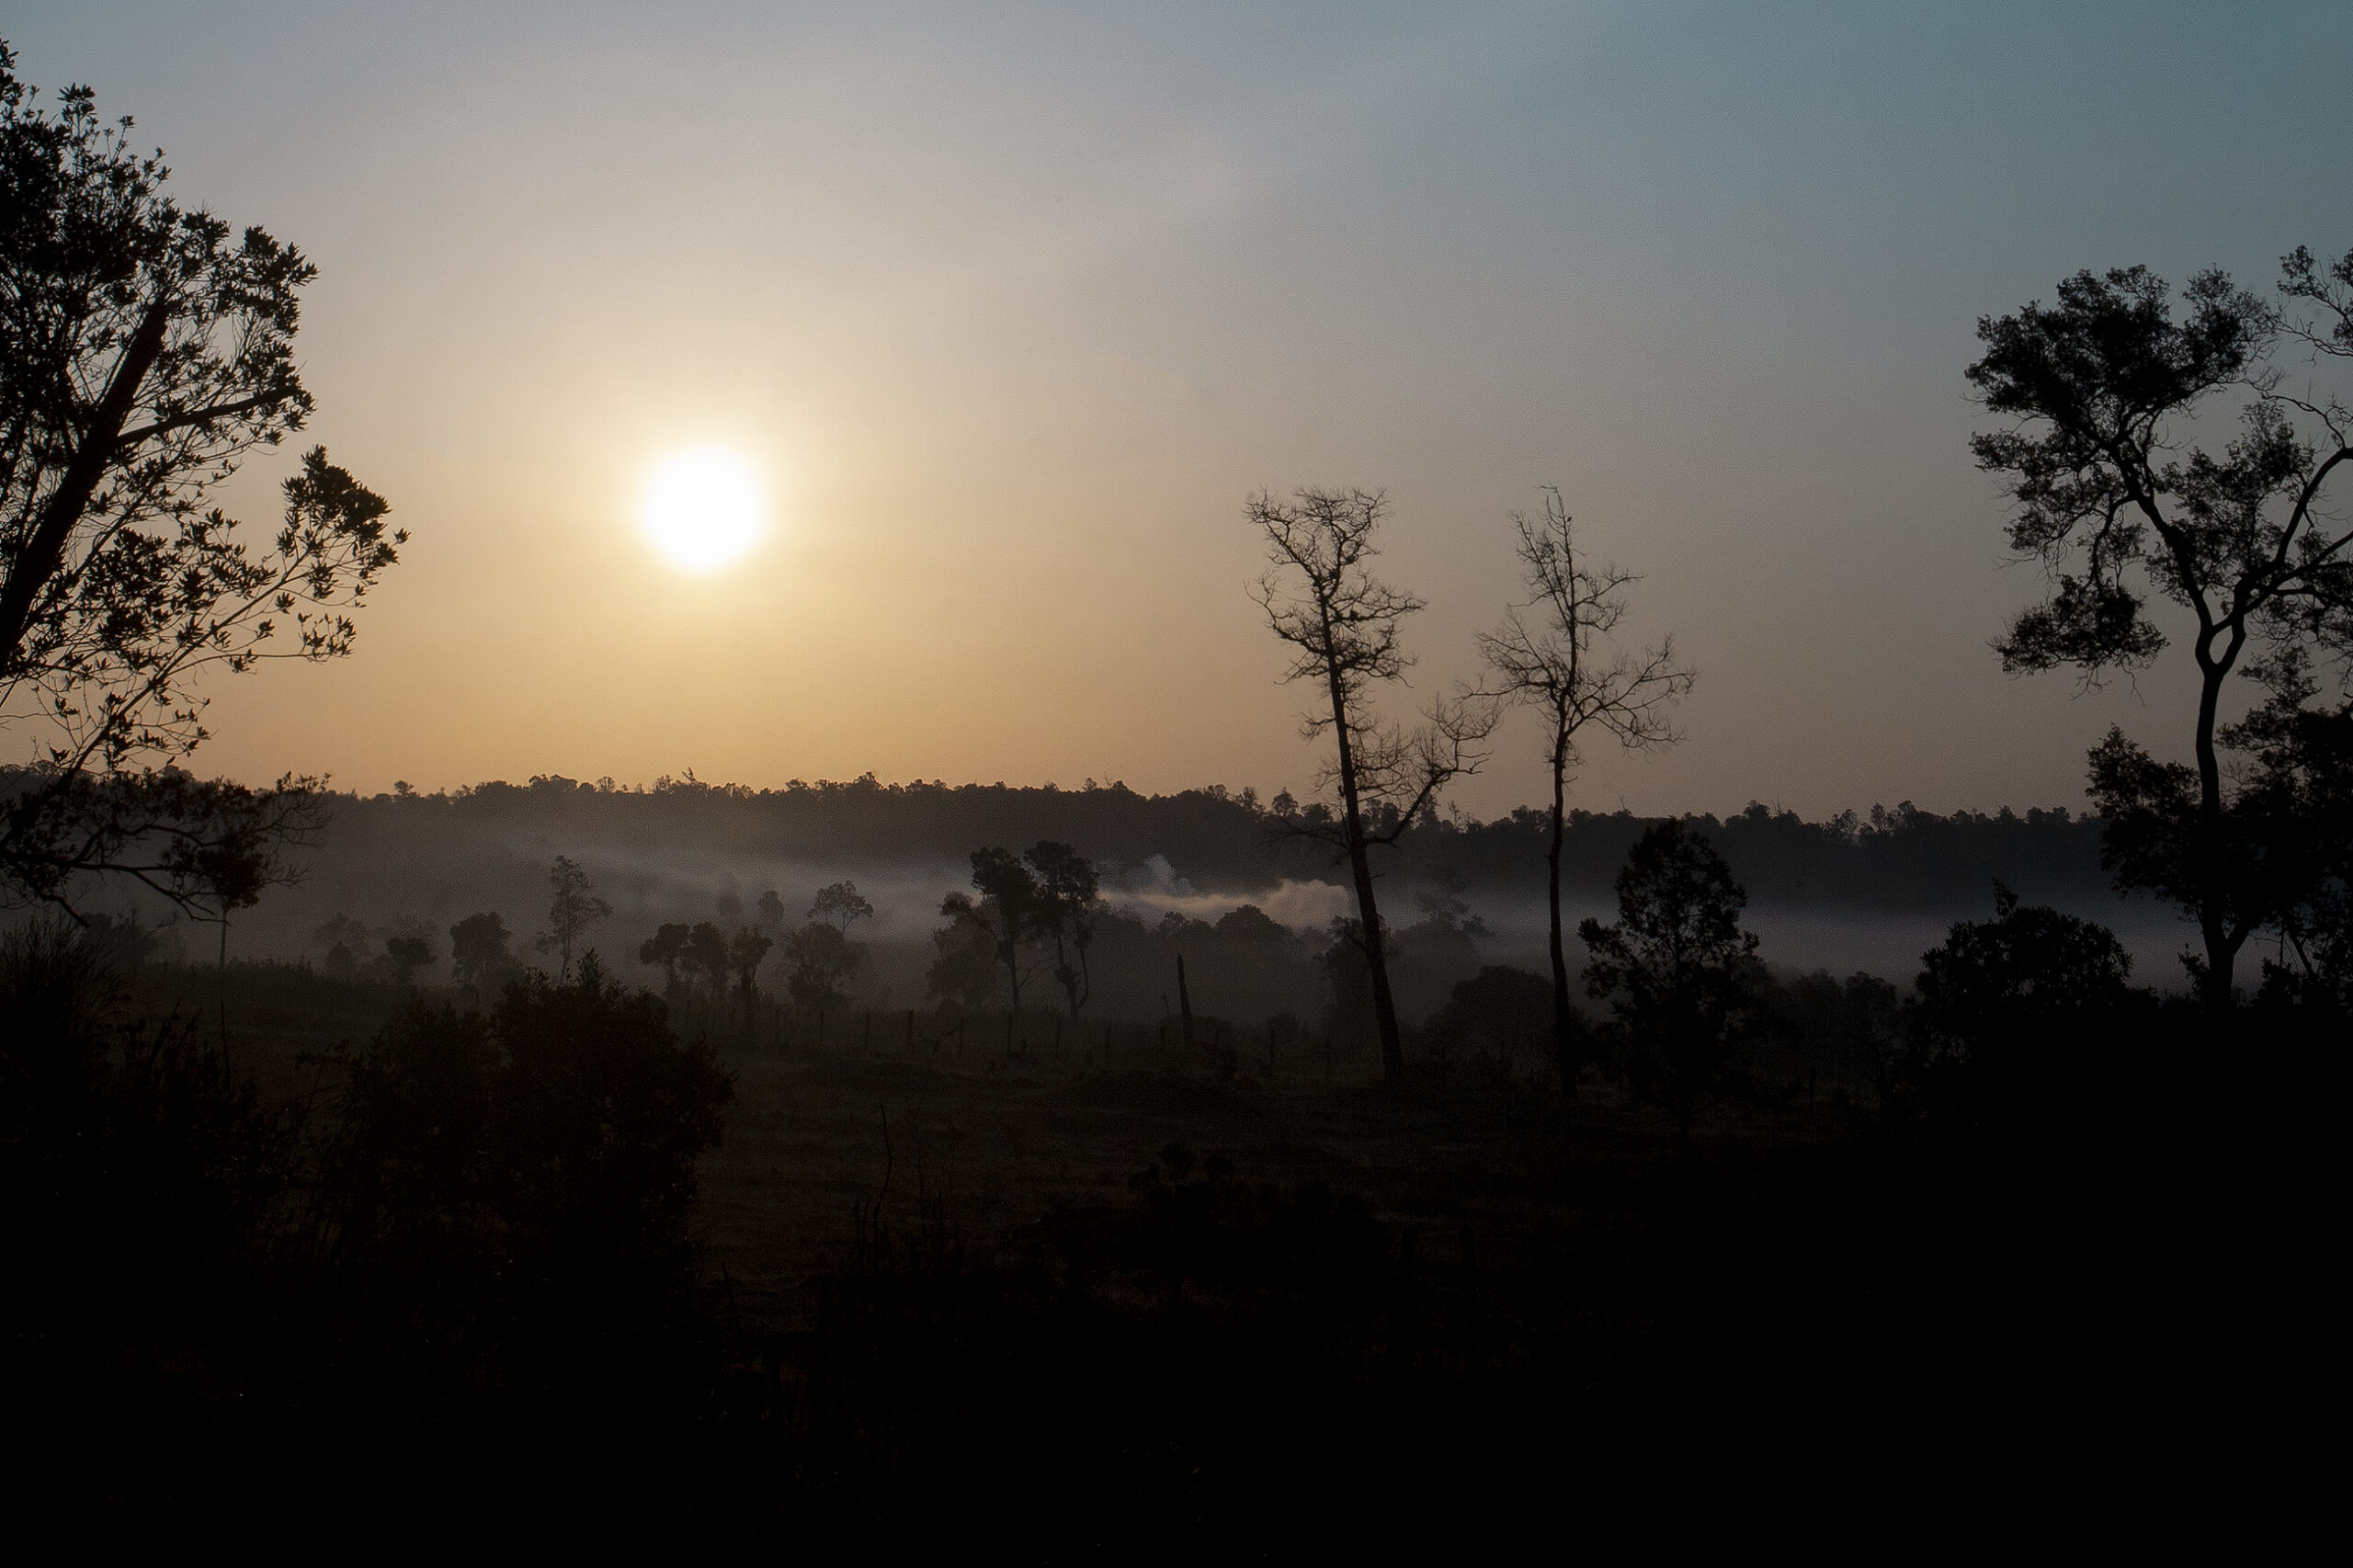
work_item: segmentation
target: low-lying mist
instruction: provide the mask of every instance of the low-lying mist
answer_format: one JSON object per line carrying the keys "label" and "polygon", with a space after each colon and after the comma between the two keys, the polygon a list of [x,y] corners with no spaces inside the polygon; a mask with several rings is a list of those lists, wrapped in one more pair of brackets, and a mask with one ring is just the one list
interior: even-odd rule
{"label": "low-lying mist", "polygon": [[[1076,791],[853,781],[764,791],[667,780],[644,792],[543,778],[443,794],[338,798],[320,839],[298,854],[302,877],[233,917],[232,957],[324,963],[339,941],[349,961],[369,962],[391,937],[421,937],[433,956],[413,977],[427,984],[449,982],[451,926],[482,911],[502,916],[525,963],[546,924],[550,863],[560,854],[578,863],[612,912],[584,937],[614,974],[653,985],[663,972],[639,961],[640,948],[664,924],[761,925],[775,937],[809,920],[817,889],[851,881],[874,910],[851,934],[867,959],[847,990],[852,1006],[875,1012],[932,1006],[942,898],[970,886],[972,849],[1066,842],[1097,863],[1106,914],[1092,950],[1086,1014],[1099,1020],[1160,1019],[1176,1006],[1173,958],[1185,957],[1192,1006],[1253,1028],[1278,1012],[1313,1018],[1330,1006],[1331,977],[1322,960],[1334,921],[1353,915],[1353,894],[1324,851],[1274,836],[1252,793],[1212,789],[1145,798],[1120,787]],[[2097,867],[2098,823],[2060,811],[1938,817],[1905,806],[1816,824],[1759,808],[1697,824],[1729,858],[1752,895],[1747,915],[1768,963],[1787,971],[1870,972],[1905,985],[1953,921],[1988,915],[1995,881],[2118,930],[2145,983],[2174,984],[2186,927],[2165,908],[2113,894]],[[1435,818],[1379,859],[1384,920],[1398,936],[1400,1008],[1418,1018],[1483,964],[1545,969],[1544,828],[1525,811],[1489,824]],[[1611,878],[1643,820],[1626,814],[1576,816],[1563,847],[1563,924],[1615,915]],[[91,889],[90,907],[142,919],[162,956],[212,958],[219,935],[117,889]],[[1067,1007],[1044,960],[1024,992],[1027,1008]],[[759,983],[781,989],[781,948],[768,957]]]}

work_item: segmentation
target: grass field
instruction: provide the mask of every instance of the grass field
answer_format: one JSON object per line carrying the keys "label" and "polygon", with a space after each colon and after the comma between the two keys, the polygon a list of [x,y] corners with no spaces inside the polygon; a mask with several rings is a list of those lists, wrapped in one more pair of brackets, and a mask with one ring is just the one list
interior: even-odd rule
{"label": "grass field", "polygon": [[[660,1443],[582,1496],[630,1496],[636,1519],[700,1517],[705,1538],[820,1540],[873,1556],[949,1540],[1029,1540],[1049,1559],[1147,1534],[1171,1551],[1295,1546],[1313,1528],[1494,1536],[1562,1485],[1665,1485],[1681,1465],[1719,1474],[1793,1464],[1831,1471],[1928,1451],[2009,1405],[2058,1411],[2087,1389],[2080,1293],[2048,1244],[2074,1221],[2047,1190],[2020,1201],[1984,1166],[1911,1159],[1856,1096],[1791,1092],[1711,1102],[1683,1158],[1672,1119],[1596,1082],[1572,1101],[1540,1080],[1369,1083],[1310,1048],[1233,1073],[1137,1027],[1106,1069],[1073,1051],[1005,1052],[1000,1028],[951,1028],[902,1020],[816,1051],[813,1032],[721,1039],[735,1089],[721,1146],[705,1157],[692,1220],[714,1381]],[[137,1006],[225,1026],[230,1058],[276,1096],[306,1096],[331,1117],[340,1058],[413,997],[290,970],[232,965],[226,978],[194,967],[142,974]]]}

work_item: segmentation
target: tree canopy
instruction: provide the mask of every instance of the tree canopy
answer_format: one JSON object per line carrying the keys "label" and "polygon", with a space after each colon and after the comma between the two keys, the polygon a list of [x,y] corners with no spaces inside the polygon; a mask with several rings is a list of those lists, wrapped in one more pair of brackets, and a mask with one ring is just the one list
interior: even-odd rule
{"label": "tree canopy", "polygon": [[[2308,674],[2316,657],[2346,673],[2353,657],[2353,531],[2330,504],[2331,482],[2353,454],[2353,414],[2333,396],[2291,387],[2279,350],[2301,345],[2317,360],[2353,356],[2353,254],[2325,270],[2302,249],[2285,259],[2279,302],[2239,288],[2219,268],[2197,274],[2179,295],[2144,267],[2076,275],[2059,285],[2056,301],[1978,324],[1985,355],[1966,372],[1988,409],[2012,424],[1972,437],[1979,466],[2000,476],[2013,502],[2011,548],[2050,570],[2052,591],[2017,617],[1997,646],[2006,668],[2032,671],[2074,665],[2089,679],[2151,662],[2168,640],[2150,609],[2151,598],[2173,603],[2186,619],[2200,691],[2188,768],[2155,763],[2118,733],[2094,756],[2095,792],[2121,835],[2110,841],[2119,881],[2178,900],[2199,921],[2204,951],[2195,966],[2210,1005],[2228,1006],[2238,949],[2278,914],[2262,853],[2225,776],[2222,687],[2233,673],[2248,674],[2290,708],[2311,695]],[[2237,436],[2218,447],[2192,438],[2219,399],[2237,396]]]}
{"label": "tree canopy", "polygon": [[[128,869],[180,903],[202,903],[206,880],[190,875],[193,838],[215,862],[236,839],[213,828],[248,804],[233,792],[153,770],[191,754],[206,737],[196,676],[213,666],[242,673],[265,658],[334,659],[349,652],[357,631],[349,613],[397,558],[386,502],[313,448],[286,482],[279,530],[258,548],[211,498],[249,453],[301,430],[313,408],[292,352],[301,293],[316,270],[295,247],[171,199],[162,154],[134,149],[130,118],[102,123],[89,88],[68,86],[47,113],[0,43],[0,716],[41,736],[7,778],[0,824],[0,892],[63,904],[79,873]],[[288,778],[274,793],[301,800],[314,781]]]}

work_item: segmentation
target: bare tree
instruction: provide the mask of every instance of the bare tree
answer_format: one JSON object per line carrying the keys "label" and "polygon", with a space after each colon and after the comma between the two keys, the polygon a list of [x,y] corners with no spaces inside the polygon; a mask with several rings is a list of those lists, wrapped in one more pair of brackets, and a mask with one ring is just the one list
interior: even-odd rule
{"label": "bare tree", "polygon": [[1393,1082],[1403,1074],[1403,1051],[1370,855],[1374,845],[1393,845],[1450,780],[1476,770],[1485,756],[1476,749],[1496,722],[1494,704],[1473,697],[1433,699],[1421,726],[1411,731],[1380,717],[1372,699],[1377,687],[1404,682],[1413,661],[1401,645],[1400,627],[1424,602],[1379,580],[1369,568],[1385,501],[1381,492],[1302,489],[1286,504],[1262,492],[1248,502],[1247,517],[1264,537],[1269,565],[1253,591],[1276,636],[1297,652],[1284,681],[1314,680],[1327,703],[1303,718],[1302,738],[1334,737],[1333,758],[1318,772],[1317,788],[1336,794],[1337,810],[1317,804],[1288,819],[1285,829],[1328,844],[1349,863],[1360,916],[1349,937],[1361,947],[1369,971],[1385,1076]]}
{"label": "bare tree", "polygon": [[1545,750],[1552,786],[1547,861],[1554,1054],[1563,1094],[1575,1094],[1576,1040],[1564,954],[1561,898],[1561,866],[1567,787],[1580,761],[1579,736],[1595,726],[1626,750],[1655,750],[1678,739],[1664,710],[1691,690],[1697,675],[1675,661],[1671,636],[1642,653],[1602,653],[1597,645],[1612,636],[1626,613],[1624,589],[1640,579],[1610,564],[1596,569],[1578,560],[1572,519],[1556,486],[1545,485],[1540,517],[1513,514],[1529,600],[1509,608],[1497,631],[1481,635],[1478,643],[1497,699],[1536,709],[1549,725]]}

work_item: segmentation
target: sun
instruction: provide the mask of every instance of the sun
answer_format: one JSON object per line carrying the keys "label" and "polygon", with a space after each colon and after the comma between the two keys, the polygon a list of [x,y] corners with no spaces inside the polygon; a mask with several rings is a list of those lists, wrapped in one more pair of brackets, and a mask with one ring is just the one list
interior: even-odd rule
{"label": "sun", "polygon": [[675,451],[663,459],[648,475],[640,501],[639,525],[649,542],[675,568],[697,575],[716,572],[738,560],[758,541],[765,525],[766,505],[757,472],[741,455],[722,447],[703,447]]}

